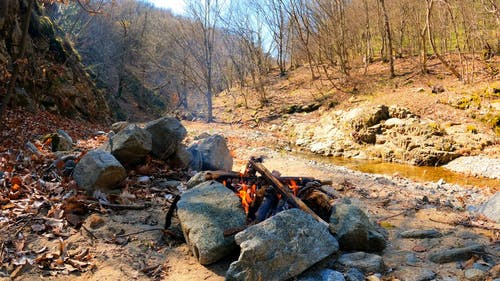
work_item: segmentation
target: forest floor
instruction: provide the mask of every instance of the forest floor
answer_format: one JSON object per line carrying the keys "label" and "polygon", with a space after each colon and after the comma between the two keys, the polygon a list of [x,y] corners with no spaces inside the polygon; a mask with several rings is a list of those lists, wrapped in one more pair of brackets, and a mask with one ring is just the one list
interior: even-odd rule
{"label": "forest floor", "polygon": [[[477,263],[500,263],[498,253],[500,237],[499,225],[466,211],[476,208],[500,189],[500,181],[492,181],[485,187],[409,180],[397,174],[383,175],[362,173],[290,151],[288,138],[272,128],[283,122],[282,110],[291,105],[335,101],[338,109],[348,109],[363,104],[399,104],[422,116],[441,122],[475,122],[479,131],[493,131],[484,122],[474,119],[471,111],[458,109],[449,105],[448,100],[455,100],[499,85],[484,72],[473,85],[465,85],[446,75],[415,75],[410,62],[397,65],[396,72],[406,74],[389,81],[386,77],[386,65],[377,63],[370,67],[367,78],[357,74],[342,90],[332,90],[328,80],[319,79],[310,83],[306,67],[290,73],[287,77],[272,76],[267,97],[269,104],[262,108],[249,93],[249,108],[245,107],[240,95],[235,92],[221,94],[215,98],[216,123],[182,122],[188,131],[187,143],[203,132],[223,134],[227,139],[234,158],[233,170],[240,170],[250,156],[263,155],[267,158],[263,164],[271,170],[277,170],[284,176],[308,176],[331,181],[341,196],[355,198],[373,220],[382,225],[388,233],[389,245],[382,255],[386,263],[394,272],[384,275],[383,280],[398,280],[394,274],[409,268],[415,271],[425,268],[438,272],[438,281],[450,276],[462,281],[465,271]],[[228,259],[209,266],[201,266],[192,255],[184,242],[175,216],[169,233],[162,232],[165,215],[177,190],[162,189],[149,182],[142,182],[138,179],[142,174],[185,181],[187,174],[168,170],[163,163],[154,161],[130,171],[126,189],[115,198],[119,203],[137,205],[149,204],[148,208],[141,210],[115,210],[94,204],[84,206],[68,199],[74,197],[74,181],[58,177],[48,169],[57,156],[41,143],[42,156],[19,155],[27,141],[33,141],[39,136],[64,128],[74,139],[80,152],[99,146],[107,137],[95,133],[100,130],[109,131],[108,127],[77,120],[69,121],[44,112],[32,113],[9,111],[1,137],[0,154],[2,177],[17,183],[17,187],[4,181],[0,187],[0,204],[2,215],[0,219],[0,279],[37,280],[222,280],[231,261],[237,259],[237,253]],[[430,252],[471,244],[478,243],[486,245],[488,253],[459,264],[452,263],[441,265],[430,262],[427,257]],[[398,233],[413,228],[434,228],[445,234],[442,238],[418,240],[398,238]],[[321,110],[316,112],[292,114],[298,122],[307,122],[317,117]],[[477,153],[500,158],[500,142]],[[497,278],[500,270],[498,266],[484,275],[484,279]],[[431,93],[430,86],[441,85],[447,90],[438,95]],[[435,61],[430,61],[432,73],[445,73]],[[494,104],[497,100],[481,95],[483,103]],[[84,225],[78,229],[71,225],[75,221]]]}

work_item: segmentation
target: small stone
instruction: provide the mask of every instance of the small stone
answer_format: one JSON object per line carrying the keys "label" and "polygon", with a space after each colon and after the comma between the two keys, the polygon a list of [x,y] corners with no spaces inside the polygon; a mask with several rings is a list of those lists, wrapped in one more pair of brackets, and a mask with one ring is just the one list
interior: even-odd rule
{"label": "small stone", "polygon": [[93,229],[97,229],[103,226],[104,225],[104,221],[100,215],[96,214],[93,214],[89,216],[86,221],[88,222],[90,228]]}
{"label": "small stone", "polygon": [[365,273],[374,272],[381,272],[385,269],[385,265],[383,260],[381,256],[376,255],[363,252],[355,252],[353,253],[349,253],[341,255],[337,262],[341,265],[345,267],[353,267],[359,269]]}
{"label": "small stone", "polygon": [[193,187],[198,185],[202,183],[207,181],[207,176],[211,173],[207,171],[203,171],[205,172],[199,172],[197,173],[189,179],[190,180],[186,183],[187,189],[193,188]]}
{"label": "small stone", "polygon": [[413,266],[417,264],[418,260],[417,256],[415,254],[411,253],[410,253],[406,255],[406,262],[408,265],[412,265]]}
{"label": "small stone", "polygon": [[343,203],[337,203],[332,208],[332,213],[330,217],[330,231],[337,235],[341,249],[348,250],[373,251],[381,251],[386,247],[386,242],[384,237],[375,227],[370,221],[367,215],[359,208],[351,204]]}
{"label": "small stone", "polygon": [[138,178],[137,181],[138,183],[145,184],[151,182],[151,178],[148,176],[142,176]]}
{"label": "small stone", "polygon": [[399,236],[402,238],[411,238],[418,239],[431,238],[435,238],[442,237],[442,234],[438,231],[434,229],[421,230],[417,229],[411,229],[413,230],[408,230],[400,233]]}
{"label": "small stone", "polygon": [[380,281],[380,278],[376,275],[371,275],[366,277],[366,281]]}
{"label": "small stone", "polygon": [[464,277],[468,280],[475,281],[480,281],[484,280],[485,276],[486,276],[486,272],[483,271],[475,268],[469,268],[471,269],[466,269],[464,273]]}
{"label": "small stone", "polygon": [[298,277],[296,281],[346,281],[343,274],[337,271],[336,271],[329,269],[322,269],[315,271],[309,272]]}
{"label": "small stone", "polygon": [[456,248],[444,250],[439,250],[434,252],[429,255],[429,260],[435,263],[445,263],[470,259],[474,253],[479,252],[483,252],[485,248],[481,245],[472,245],[472,246],[460,248]]}
{"label": "small stone", "polygon": [[364,281],[365,279],[365,277],[362,271],[357,268],[349,268],[346,274],[346,281]]}
{"label": "small stone", "polygon": [[428,281],[432,280],[436,278],[436,273],[431,270],[423,268],[411,267],[405,267],[397,271],[395,275],[401,280],[408,281]]}
{"label": "small stone", "polygon": [[107,192],[112,190],[127,177],[125,170],[118,160],[111,154],[101,150],[91,150],[80,159],[73,172],[73,177],[79,187],[87,190],[91,194],[97,189]]}
{"label": "small stone", "polygon": [[121,121],[119,122],[113,123],[111,126],[111,130],[116,134],[118,133],[130,125],[130,123],[125,121]]}

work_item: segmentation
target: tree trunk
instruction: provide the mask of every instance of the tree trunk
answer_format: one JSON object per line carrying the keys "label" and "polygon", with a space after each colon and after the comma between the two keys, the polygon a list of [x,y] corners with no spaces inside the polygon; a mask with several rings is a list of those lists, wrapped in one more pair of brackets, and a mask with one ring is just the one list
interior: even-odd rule
{"label": "tree trunk", "polygon": [[365,42],[366,46],[365,46],[364,67],[364,75],[366,75],[368,66],[370,63],[372,59],[371,48],[371,39],[370,26],[369,13],[369,9],[367,0],[362,1],[364,5],[365,21]]}
{"label": "tree trunk", "polygon": [[430,21],[434,0],[425,0],[427,1],[427,5],[426,22],[428,39],[435,54],[444,66],[455,76],[460,80],[462,80],[462,75],[460,75],[454,66],[453,66],[438,52],[433,39],[432,31]]}
{"label": "tree trunk", "polygon": [[388,51],[390,67],[390,77],[393,78],[395,77],[394,65],[393,54],[392,38],[391,33],[389,19],[387,11],[385,5],[385,1],[383,0],[379,0],[382,10],[384,18],[385,27],[385,31],[387,36],[388,46]]}
{"label": "tree trunk", "polygon": [[[7,91],[7,93],[4,98],[1,105],[0,110],[0,120],[3,118],[3,114],[14,92],[17,79],[19,74],[21,61],[23,58],[25,53],[26,47],[30,21],[33,8],[35,0],[29,0],[27,9],[23,24],[22,36],[20,48],[18,55],[14,57],[13,62],[14,67],[13,71]],[[3,0],[1,1],[7,1]],[[4,5],[7,6],[7,4]]]}

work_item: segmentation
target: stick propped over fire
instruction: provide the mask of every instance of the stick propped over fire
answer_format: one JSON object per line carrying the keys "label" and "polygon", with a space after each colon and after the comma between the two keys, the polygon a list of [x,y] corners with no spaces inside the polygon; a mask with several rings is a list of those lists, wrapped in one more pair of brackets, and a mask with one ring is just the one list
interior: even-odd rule
{"label": "stick propped over fire", "polygon": [[[207,175],[207,180],[216,180],[222,183],[227,187],[231,189],[240,197],[250,223],[257,223],[276,213],[289,207],[298,208],[309,214],[326,226],[329,224],[323,219],[329,217],[330,207],[330,197],[323,192],[317,191],[310,187],[320,187],[322,183],[311,177],[280,177],[269,171],[262,163],[262,158],[256,158],[252,157],[247,164],[244,174],[233,172],[212,172]],[[314,198],[312,199],[304,199],[308,202],[315,201],[321,201],[312,203],[314,211],[299,198],[299,194],[302,198]],[[320,196],[316,196],[316,193],[320,193]]]}

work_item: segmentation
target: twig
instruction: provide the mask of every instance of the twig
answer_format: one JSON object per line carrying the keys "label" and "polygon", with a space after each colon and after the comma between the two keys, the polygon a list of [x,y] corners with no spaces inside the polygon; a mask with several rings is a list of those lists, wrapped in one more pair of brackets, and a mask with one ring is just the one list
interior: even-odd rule
{"label": "twig", "polygon": [[376,220],[376,223],[379,224],[383,221],[391,218],[399,216],[405,214],[410,210],[413,209],[413,208],[409,209],[408,209],[396,214],[387,216],[385,217],[380,218]]}
{"label": "twig", "polygon": [[492,231],[500,231],[500,228],[499,228],[488,226],[483,225],[475,224],[469,221],[454,221],[450,222],[442,221],[431,218],[428,219],[434,222],[445,224],[456,226],[459,225],[466,227],[475,228],[479,228]]}
{"label": "twig", "polygon": [[86,226],[82,224],[81,227],[88,233],[89,233],[92,238],[96,240],[98,239],[94,234],[93,232],[89,230]]}
{"label": "twig", "polygon": [[20,232],[21,232],[24,227],[28,225],[28,223],[30,223],[33,219],[33,217],[30,217],[23,225],[18,228],[14,235],[14,237],[17,237]]}
{"label": "twig", "polygon": [[98,203],[102,205],[102,206],[110,209],[119,210],[143,210],[148,208],[152,206],[151,205],[147,203],[142,205],[126,205],[116,204],[100,202]]}
{"label": "twig", "polygon": [[121,234],[115,236],[117,237],[126,237],[130,236],[147,232],[156,231],[164,231],[164,229],[162,228],[151,228],[153,229],[149,229],[141,230],[139,231],[126,234]]}
{"label": "twig", "polygon": [[164,228],[165,230],[169,228],[171,226],[171,222],[174,212],[175,208],[176,210],[177,202],[180,200],[181,196],[179,195],[175,195],[174,199],[171,205],[170,206],[165,218],[165,223]]}

